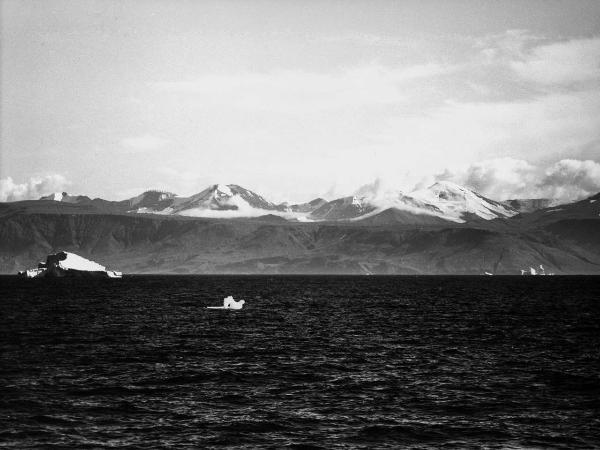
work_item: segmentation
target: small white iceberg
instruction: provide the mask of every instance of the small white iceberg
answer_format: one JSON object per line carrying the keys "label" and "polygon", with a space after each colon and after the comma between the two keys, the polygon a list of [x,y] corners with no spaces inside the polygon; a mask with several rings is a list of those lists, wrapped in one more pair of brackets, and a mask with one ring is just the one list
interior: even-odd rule
{"label": "small white iceberg", "polygon": [[243,299],[238,301],[234,300],[233,296],[229,296],[223,299],[223,306],[208,306],[207,309],[227,309],[240,310],[242,309],[245,302]]}

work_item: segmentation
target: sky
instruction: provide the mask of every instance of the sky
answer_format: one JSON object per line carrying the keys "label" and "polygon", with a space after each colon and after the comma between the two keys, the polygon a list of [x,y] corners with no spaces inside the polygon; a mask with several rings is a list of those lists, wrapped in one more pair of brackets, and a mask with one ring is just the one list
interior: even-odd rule
{"label": "sky", "polygon": [[409,192],[443,178],[462,184],[494,199],[548,197],[574,200],[600,191],[600,1],[512,1],[256,0],[184,1],[148,0],[60,1],[0,0],[0,201],[14,201],[60,191],[118,200],[131,197],[152,188],[189,196],[214,183],[239,184],[275,201],[301,202],[320,196],[330,199],[351,194],[364,185],[384,186]]}

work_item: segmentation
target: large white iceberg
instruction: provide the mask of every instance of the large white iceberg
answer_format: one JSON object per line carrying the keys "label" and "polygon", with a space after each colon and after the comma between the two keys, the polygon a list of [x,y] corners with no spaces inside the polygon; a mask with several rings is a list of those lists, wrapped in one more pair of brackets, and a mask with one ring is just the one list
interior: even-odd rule
{"label": "large white iceberg", "polygon": [[106,267],[73,253],[62,251],[55,254],[49,254],[45,262],[40,262],[37,268],[21,271],[17,274],[30,278],[45,277],[84,277],[88,276],[114,278],[122,278],[122,273],[117,271],[107,270]]}

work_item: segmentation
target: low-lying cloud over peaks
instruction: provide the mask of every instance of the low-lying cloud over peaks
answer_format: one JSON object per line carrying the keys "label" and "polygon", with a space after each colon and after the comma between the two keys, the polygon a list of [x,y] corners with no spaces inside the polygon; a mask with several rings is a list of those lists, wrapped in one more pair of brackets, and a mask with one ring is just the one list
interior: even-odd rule
{"label": "low-lying cloud over peaks", "polygon": [[450,180],[468,187],[492,199],[501,200],[516,198],[552,198],[561,201],[572,201],[590,196],[600,191],[600,163],[590,160],[563,159],[547,167],[535,166],[524,160],[509,158],[498,158],[473,164],[461,170],[452,171],[448,170],[436,176],[436,180]]}
{"label": "low-lying cloud over peaks", "polygon": [[62,192],[70,184],[63,175],[55,174],[51,174],[41,177],[32,177],[28,180],[22,183],[15,183],[11,177],[0,179],[0,201],[5,202],[38,199],[43,195],[47,195],[53,192]]}
{"label": "low-lying cloud over peaks", "polygon": [[597,193],[600,189],[600,164],[591,160],[584,161],[571,159],[566,159],[558,162],[547,169],[540,185],[543,192],[552,193],[552,197],[566,200],[582,198]]}
{"label": "low-lying cloud over peaks", "polygon": [[[569,202],[585,198],[600,192],[600,163],[592,160],[563,159],[546,166],[533,164],[522,159],[510,158],[497,158],[482,161],[462,167],[447,169],[437,174],[425,177],[412,188],[401,173],[391,177],[384,176],[376,179],[372,182],[359,187],[353,194],[358,197],[365,197],[383,205],[395,203],[401,193],[410,195],[412,191],[425,188],[437,181],[450,181],[473,190],[491,199],[499,201],[518,198],[550,198],[559,201]],[[6,202],[37,199],[55,192],[63,192],[71,183],[61,174],[50,174],[43,176],[35,176],[21,183],[16,183],[11,176],[0,180],[0,202]],[[348,195],[350,191],[343,192],[333,185],[327,196],[328,200]],[[271,201],[279,193],[266,190],[259,192]],[[94,196],[98,193],[83,190],[74,194]],[[224,214],[233,217],[248,212],[238,211]],[[133,196],[140,193],[132,189],[127,196]],[[221,211],[214,214],[221,216]]]}

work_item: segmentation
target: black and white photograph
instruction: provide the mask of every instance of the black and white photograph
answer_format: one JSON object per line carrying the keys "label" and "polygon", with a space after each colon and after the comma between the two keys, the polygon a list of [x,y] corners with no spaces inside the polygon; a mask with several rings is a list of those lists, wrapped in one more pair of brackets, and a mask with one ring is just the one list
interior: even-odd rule
{"label": "black and white photograph", "polygon": [[0,448],[13,449],[280,449],[600,449],[600,1],[587,0],[0,0]]}

